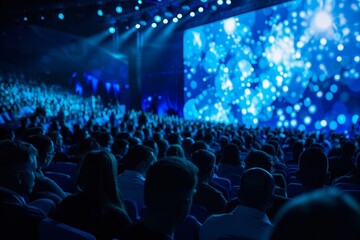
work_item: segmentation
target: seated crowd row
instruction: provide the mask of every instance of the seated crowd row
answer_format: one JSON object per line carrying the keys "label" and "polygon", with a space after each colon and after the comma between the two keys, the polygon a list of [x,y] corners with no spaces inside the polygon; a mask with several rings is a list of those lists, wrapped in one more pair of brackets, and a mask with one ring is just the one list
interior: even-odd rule
{"label": "seated crowd row", "polygon": [[[340,151],[333,146],[326,153],[326,147],[311,135],[286,133],[286,138],[280,137],[283,131],[267,128],[249,129],[212,123],[194,122],[192,132],[189,123],[174,117],[158,118],[149,113],[137,112],[117,126],[87,126],[80,128],[69,128],[64,131],[55,118],[45,130],[41,124],[24,126],[14,129],[5,126],[1,128],[0,159],[1,229],[3,233],[13,235],[14,239],[23,238],[39,239],[38,225],[42,219],[51,218],[92,234],[98,239],[283,239],[302,239],[316,236],[331,239],[359,239],[360,208],[355,195],[345,194],[336,185],[342,182],[360,186],[359,177],[360,156],[357,152],[356,144],[340,135],[339,140]],[[68,172],[72,186],[63,187],[62,183],[52,175],[63,162],[75,168]],[[301,192],[296,196],[287,196],[289,182],[301,185]],[[64,144],[62,131],[69,135],[69,143]],[[331,164],[340,172],[332,178]],[[308,138],[313,138],[312,143],[306,146]],[[289,176],[295,170],[295,179]],[[135,212],[128,203],[134,203]]]}

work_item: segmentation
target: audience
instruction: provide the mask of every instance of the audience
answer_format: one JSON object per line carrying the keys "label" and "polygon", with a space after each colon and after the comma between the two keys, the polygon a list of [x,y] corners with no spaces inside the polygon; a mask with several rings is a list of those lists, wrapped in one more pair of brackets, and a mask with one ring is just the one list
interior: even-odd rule
{"label": "audience", "polygon": [[80,164],[79,170],[76,181],[77,186],[79,193],[73,194],[65,198],[60,204],[54,216],[55,219],[66,224],[88,232],[94,235],[98,239],[110,239],[119,238],[123,231],[131,222],[126,210],[118,188],[116,179],[117,173],[116,159],[111,153],[105,150],[96,150],[87,153]]}
{"label": "audience", "polygon": [[265,239],[268,233],[273,227],[269,219],[266,214],[266,210],[271,206],[274,196],[275,181],[269,172],[261,168],[252,168],[245,171],[242,176],[239,191],[238,190],[239,205],[230,213],[212,215],[206,219],[200,230],[200,240],[237,239]]}
{"label": "audience", "polygon": [[145,214],[142,221],[134,224],[126,229],[121,239],[126,240],[140,240],[147,239],[170,240],[174,240],[174,233],[177,225],[183,222],[188,214],[190,209],[197,182],[197,175],[198,169],[189,161],[174,157],[166,157],[153,164],[147,172],[145,186],[144,197],[146,208]]}
{"label": "audience", "polygon": [[[124,209],[121,198],[135,201],[139,209],[144,209],[145,176],[153,163],[164,158],[179,161],[189,160],[187,164],[195,163],[199,169],[197,192],[194,196],[194,203],[203,202],[209,209],[221,202],[228,202],[226,212],[234,213],[237,208],[243,208],[243,197],[235,197],[236,192],[241,193],[240,178],[244,171],[254,168],[263,168],[271,174],[275,183],[274,195],[272,205],[261,211],[276,225],[275,217],[287,202],[291,204],[294,199],[285,197],[290,192],[289,181],[292,188],[301,185],[305,194],[321,189],[327,193],[330,183],[332,187],[339,183],[352,183],[359,184],[359,136],[350,134],[300,131],[296,129],[262,127],[250,128],[240,125],[234,125],[196,120],[192,121],[173,116],[159,116],[149,112],[132,110],[124,111],[120,109],[119,104],[104,104],[99,97],[84,97],[78,94],[73,94],[58,86],[47,86],[31,80],[23,81],[10,76],[0,81],[0,103],[0,140],[6,140],[9,147],[6,151],[17,148],[36,149],[35,153],[31,150],[32,161],[36,159],[35,184],[31,190],[24,191],[17,187],[25,185],[22,178],[26,171],[10,176],[2,176],[20,171],[19,165],[8,171],[9,166],[1,167],[0,194],[12,200],[4,203],[1,197],[1,208],[6,210],[2,221],[5,232],[10,230],[17,217],[11,217],[8,222],[9,210],[32,215],[20,221],[30,221],[29,226],[36,226],[44,216],[51,216],[59,203],[61,208],[69,202],[84,198],[88,191],[80,188],[80,192],[70,195],[60,188],[56,179],[52,180],[45,178],[46,172],[57,168],[46,168],[51,163],[62,161],[83,164],[84,157],[101,151],[97,158],[104,158],[104,152],[117,159],[116,189],[122,193],[119,201],[101,201],[94,197],[78,210],[91,209],[90,204],[98,200],[94,213],[89,210],[89,214],[98,214],[104,216],[114,210],[123,220],[117,231],[108,231],[112,236],[100,232],[107,228],[99,223],[99,228],[92,228],[100,239],[118,238],[123,228],[131,222]],[[155,217],[158,206],[149,204],[146,217],[139,226],[144,230],[157,233],[166,238],[182,237],[186,239],[187,235],[179,233],[188,227],[187,222],[194,218],[188,215],[180,225],[170,221],[176,213],[159,211],[159,218]],[[84,214],[74,218],[74,225],[86,223],[98,223],[90,217],[83,222]],[[273,156],[265,159],[253,153],[261,149]],[[6,154],[1,154],[0,161],[8,162]],[[36,236],[37,232],[30,229],[25,229],[32,236]],[[238,238],[234,235],[227,235],[221,239]],[[9,156],[19,156],[24,149]],[[216,158],[213,166],[213,156],[215,152]],[[14,204],[7,208],[3,204]],[[186,208],[179,208],[183,214]],[[225,213],[211,210],[212,213]],[[203,194],[208,191],[214,194]],[[151,225],[149,218],[155,223]],[[103,213],[96,212],[106,209]],[[109,223],[109,228],[115,227]]]}

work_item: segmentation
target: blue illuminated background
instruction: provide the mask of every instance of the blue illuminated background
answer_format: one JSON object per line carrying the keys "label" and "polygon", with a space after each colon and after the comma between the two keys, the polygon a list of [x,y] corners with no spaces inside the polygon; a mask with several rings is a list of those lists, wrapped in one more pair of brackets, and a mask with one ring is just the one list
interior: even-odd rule
{"label": "blue illuminated background", "polygon": [[291,2],[235,16],[231,18],[186,30],[184,34],[183,50],[184,64],[184,105],[183,114],[186,119],[198,119],[243,124],[254,127],[260,125],[295,128],[301,130],[316,130],[324,128],[339,132],[348,131],[351,126],[358,123],[360,110],[360,84],[359,80],[360,62],[360,0],[304,0]]}

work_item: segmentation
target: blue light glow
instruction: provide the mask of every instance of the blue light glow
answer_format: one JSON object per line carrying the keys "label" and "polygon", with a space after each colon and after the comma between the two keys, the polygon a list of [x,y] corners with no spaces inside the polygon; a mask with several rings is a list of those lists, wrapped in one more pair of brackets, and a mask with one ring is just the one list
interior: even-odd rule
{"label": "blue light glow", "polygon": [[[184,90],[185,94],[184,117],[188,119],[205,119],[207,115],[210,120],[231,123],[237,122],[249,126],[265,125],[276,126],[295,126],[299,129],[305,126],[310,129],[330,128],[334,130],[345,130],[354,114],[360,110],[353,102],[360,102],[360,86],[357,82],[360,76],[360,34],[358,28],[360,24],[360,8],[358,0],[348,0],[345,5],[343,0],[302,1],[298,0],[244,14],[187,30],[184,34]],[[217,0],[218,5],[224,4],[224,0]]]}

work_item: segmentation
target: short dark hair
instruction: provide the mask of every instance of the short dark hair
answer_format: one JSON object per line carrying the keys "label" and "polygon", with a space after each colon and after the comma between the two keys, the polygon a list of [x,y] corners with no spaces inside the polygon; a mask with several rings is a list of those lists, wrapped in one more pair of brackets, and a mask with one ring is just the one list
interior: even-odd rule
{"label": "short dark hair", "polygon": [[146,175],[144,195],[145,204],[148,206],[160,206],[163,204],[173,204],[173,202],[178,200],[183,197],[190,191],[196,187],[197,181],[198,168],[192,163],[190,161],[175,157],[165,157],[152,165],[149,169]]}

